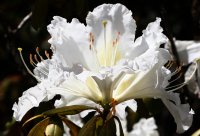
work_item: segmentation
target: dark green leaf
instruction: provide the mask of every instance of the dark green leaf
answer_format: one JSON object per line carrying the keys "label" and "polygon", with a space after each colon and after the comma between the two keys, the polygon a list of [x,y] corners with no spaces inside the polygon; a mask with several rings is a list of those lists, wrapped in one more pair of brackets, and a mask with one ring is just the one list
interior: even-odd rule
{"label": "dark green leaf", "polygon": [[37,115],[29,119],[24,123],[22,127],[23,127],[28,123],[38,118],[40,118],[44,116],[40,114],[41,115]]}
{"label": "dark green leaf", "polygon": [[80,131],[78,136],[95,136],[96,130],[96,122],[102,117],[95,116],[89,120],[83,127]]}
{"label": "dark green leaf", "polygon": [[113,117],[118,121],[120,130],[120,136],[124,136],[123,129],[120,121],[118,117],[116,116]]}
{"label": "dark green leaf", "polygon": [[105,123],[101,129],[99,133],[99,136],[116,136],[116,126],[113,116],[112,118],[105,122]]}
{"label": "dark green leaf", "polygon": [[78,133],[80,129],[81,128],[66,118],[62,116],[59,116],[62,121],[70,128],[71,134],[73,136],[78,136]]}
{"label": "dark green leaf", "polygon": [[30,131],[28,135],[29,136],[45,136],[45,132],[44,134],[46,128],[49,123],[50,119],[48,118],[45,119],[36,124]]}
{"label": "dark green leaf", "polygon": [[95,109],[92,107],[81,105],[74,105],[72,106],[67,106],[60,108],[58,108],[46,111],[47,112],[43,112],[43,115],[47,116],[52,115],[58,114],[61,115],[72,115],[77,114],[85,110],[91,109]]}

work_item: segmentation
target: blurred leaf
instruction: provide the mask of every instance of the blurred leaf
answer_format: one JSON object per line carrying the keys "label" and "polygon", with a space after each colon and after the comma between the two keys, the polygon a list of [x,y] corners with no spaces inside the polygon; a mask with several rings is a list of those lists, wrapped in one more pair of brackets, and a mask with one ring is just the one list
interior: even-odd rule
{"label": "blurred leaf", "polygon": [[34,7],[32,11],[32,25],[34,28],[34,29],[38,30],[40,27],[45,25],[45,22],[48,10],[48,4],[49,0],[36,0]]}
{"label": "blurred leaf", "polygon": [[47,112],[43,112],[43,115],[47,115],[47,116],[56,114],[63,115],[72,115],[77,114],[85,110],[91,109],[95,109],[96,108],[92,107],[81,105],[75,105],[71,106],[67,106],[60,108],[58,108],[46,111]]}
{"label": "blurred leaf", "polygon": [[96,123],[100,117],[96,116],[95,116],[89,120],[83,127],[80,131],[78,136],[95,136],[96,128]]}
{"label": "blurred leaf", "polygon": [[71,135],[74,136],[78,136],[78,133],[80,129],[80,127],[73,123],[73,122],[62,116],[59,116],[64,123],[68,126],[71,132]]}
{"label": "blurred leaf", "polygon": [[118,121],[119,125],[120,132],[120,136],[124,136],[123,129],[120,121],[118,117],[116,116],[113,117]]}
{"label": "blurred leaf", "polygon": [[28,135],[29,136],[45,136],[45,134],[44,133],[46,128],[49,123],[50,119],[48,118],[45,119],[36,124],[30,131]]}
{"label": "blurred leaf", "polygon": [[100,131],[99,136],[116,136],[116,127],[115,122],[113,116],[112,118],[105,122],[103,126]]}

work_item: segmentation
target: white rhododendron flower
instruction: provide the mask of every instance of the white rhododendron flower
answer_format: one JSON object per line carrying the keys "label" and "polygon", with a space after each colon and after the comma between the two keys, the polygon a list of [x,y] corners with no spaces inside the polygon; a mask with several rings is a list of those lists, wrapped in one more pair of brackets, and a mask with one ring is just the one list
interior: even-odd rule
{"label": "white rhododendron flower", "polygon": [[127,136],[159,136],[157,129],[156,131],[157,127],[157,126],[153,117],[146,119],[144,118],[140,119],[138,123],[134,124],[133,129]]}
{"label": "white rhododendron flower", "polygon": [[[137,111],[137,102],[133,99],[142,98],[160,98],[171,113],[177,124],[177,132],[182,133],[191,126],[193,117],[190,113],[190,108],[189,104],[181,104],[179,94],[172,92],[184,86],[187,81],[171,88],[167,88],[169,79],[176,73],[171,72],[164,66],[170,59],[170,53],[165,49],[159,48],[161,44],[166,43],[168,40],[162,32],[163,30],[160,26],[161,19],[157,18],[154,22],[150,23],[143,32],[142,36],[135,39],[135,34],[136,26],[135,21],[132,17],[132,12],[124,6],[120,4],[103,4],[94,9],[93,12],[89,12],[86,19],[86,26],[74,18],[69,24],[66,19],[56,16],[48,27],[51,38],[49,41],[53,50],[53,55],[52,59],[44,60],[37,64],[34,74],[30,72],[39,82],[39,84],[25,92],[19,100],[18,104],[14,104],[13,108],[14,112],[14,117],[19,121],[30,108],[38,106],[41,101],[45,101],[50,99],[57,94],[61,94],[61,99],[55,102],[55,107],[61,107],[65,105],[69,105],[78,104],[94,106],[102,109],[108,104],[113,111],[113,114],[117,115],[121,120],[125,119],[125,107],[129,106],[133,111]],[[169,91],[165,91],[166,87]],[[56,61],[54,57],[58,58]]]}
{"label": "white rhododendron flower", "polygon": [[[186,41],[178,40],[174,39],[174,42],[176,46],[177,50],[181,63],[185,64],[185,65],[190,63],[194,61],[196,59],[200,58],[200,43],[199,41],[195,41],[191,40],[188,41],[184,40]],[[170,43],[167,44],[170,45]]]}
{"label": "white rhododendron flower", "polygon": [[[196,71],[195,75],[191,78],[189,84],[188,82],[187,86],[189,90],[190,91],[197,95],[199,99],[200,97],[200,60],[199,60],[200,58],[197,59],[193,61],[195,62],[191,63],[191,64],[187,70],[185,74],[185,80],[188,80],[195,69],[196,69]],[[197,65],[197,70],[196,67],[196,63]]]}

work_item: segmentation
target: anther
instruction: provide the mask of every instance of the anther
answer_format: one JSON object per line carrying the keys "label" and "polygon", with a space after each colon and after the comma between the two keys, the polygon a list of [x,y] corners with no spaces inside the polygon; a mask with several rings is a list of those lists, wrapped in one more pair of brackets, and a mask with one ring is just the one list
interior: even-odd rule
{"label": "anther", "polygon": [[36,47],[36,52],[38,56],[39,56],[41,60],[44,60],[40,54],[39,51],[39,47]]}
{"label": "anther", "polygon": [[34,66],[35,68],[36,65],[34,61],[33,62],[32,54],[29,55],[30,64]]}
{"label": "anther", "polygon": [[34,54],[34,58],[37,62],[38,64],[39,62],[37,58],[37,56],[38,55]]}
{"label": "anther", "polygon": [[107,24],[107,21],[105,20],[103,20],[102,23],[105,28]]}
{"label": "anther", "polygon": [[23,63],[29,74],[36,78],[38,80],[40,80],[38,77],[33,74],[26,64],[22,55],[22,48],[18,48],[18,49],[20,56],[21,59]]}
{"label": "anther", "polygon": [[50,58],[50,57],[49,53],[45,50],[45,55],[49,60]]}

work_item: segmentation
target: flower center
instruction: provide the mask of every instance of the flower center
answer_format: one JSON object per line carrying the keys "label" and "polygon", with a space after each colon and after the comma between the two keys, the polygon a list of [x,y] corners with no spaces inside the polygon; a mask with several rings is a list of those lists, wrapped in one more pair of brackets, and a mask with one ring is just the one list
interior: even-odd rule
{"label": "flower center", "polygon": [[[103,32],[99,39],[96,41],[95,42],[94,36],[91,32],[90,35],[90,45],[89,47],[90,49],[93,53],[94,57],[96,60],[96,62],[97,66],[102,67],[106,67],[115,65],[120,59],[121,57],[120,53],[118,49],[119,44],[120,32],[116,32],[113,37],[113,35],[111,30],[106,28],[110,28],[107,25],[110,23],[105,20],[103,21],[102,22],[102,26]],[[102,41],[97,41],[100,40]],[[95,47],[94,45],[95,43]]]}

